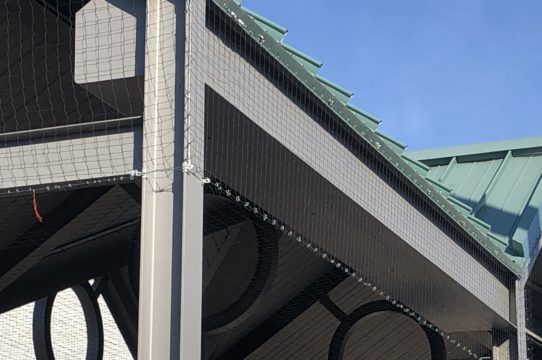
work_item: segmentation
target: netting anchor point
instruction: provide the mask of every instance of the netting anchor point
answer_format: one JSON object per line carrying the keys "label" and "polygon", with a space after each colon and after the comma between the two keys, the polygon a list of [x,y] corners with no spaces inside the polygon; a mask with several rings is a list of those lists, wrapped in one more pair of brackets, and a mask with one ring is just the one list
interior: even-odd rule
{"label": "netting anchor point", "polygon": [[129,172],[130,178],[131,179],[133,180],[136,176],[137,177],[147,178],[147,173],[146,169],[140,170],[134,169]]}
{"label": "netting anchor point", "polygon": [[182,164],[182,170],[184,173],[188,173],[192,172],[193,169],[194,171],[195,166],[189,161],[184,161]]}

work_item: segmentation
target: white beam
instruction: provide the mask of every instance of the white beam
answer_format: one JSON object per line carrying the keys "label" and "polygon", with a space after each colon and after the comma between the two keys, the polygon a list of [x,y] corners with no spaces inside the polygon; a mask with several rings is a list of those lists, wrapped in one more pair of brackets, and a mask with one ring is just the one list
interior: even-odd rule
{"label": "white beam", "polygon": [[39,187],[40,185],[56,183],[83,183],[88,180],[99,178],[126,175],[139,167],[138,156],[133,155],[140,151],[136,140],[137,136],[134,131],[128,131],[84,137],[72,138],[50,141],[28,141],[24,144],[4,147],[0,147],[0,192],[7,191],[6,189],[15,188]]}

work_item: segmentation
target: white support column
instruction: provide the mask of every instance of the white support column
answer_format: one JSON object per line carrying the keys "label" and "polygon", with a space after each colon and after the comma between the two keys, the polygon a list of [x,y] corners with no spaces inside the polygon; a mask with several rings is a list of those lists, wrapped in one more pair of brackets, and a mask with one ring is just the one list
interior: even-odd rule
{"label": "white support column", "polygon": [[201,359],[202,329],[202,304],[203,250],[203,187],[198,177],[185,173],[184,180],[183,230],[182,253],[182,260],[180,273],[181,279],[180,324],[180,360]]}
{"label": "white support column", "polygon": [[492,360],[512,360],[511,353],[510,342],[511,341],[507,340],[502,343],[503,344],[495,345],[493,346],[492,353]]}
{"label": "white support column", "polygon": [[527,276],[525,276],[515,281],[514,288],[510,294],[510,300],[513,305],[513,310],[510,317],[516,321],[516,334],[504,340],[498,337],[494,338],[494,343],[492,351],[492,358],[496,360],[522,360],[527,359],[526,323],[524,290],[525,292],[525,280]]}
{"label": "white support column", "polygon": [[524,274],[522,278],[516,280],[515,288],[516,308],[516,315],[517,337],[516,341],[517,347],[517,353],[518,359],[527,359],[527,347],[526,324],[525,295],[525,284],[529,274]]}
{"label": "white support column", "polygon": [[185,32],[185,0],[147,0],[146,19],[145,77],[145,103],[143,133],[143,180],[139,312],[138,359],[179,359],[193,360],[201,358],[201,292],[203,201],[203,188],[197,178],[186,172],[181,171],[184,157],[184,54]]}

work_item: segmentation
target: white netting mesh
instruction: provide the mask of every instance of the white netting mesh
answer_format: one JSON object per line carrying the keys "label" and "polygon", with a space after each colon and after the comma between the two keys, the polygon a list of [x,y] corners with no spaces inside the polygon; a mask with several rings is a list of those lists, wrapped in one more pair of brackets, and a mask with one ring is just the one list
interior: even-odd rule
{"label": "white netting mesh", "polygon": [[0,60],[0,193],[45,189],[45,184],[54,183],[86,184],[91,179],[108,177],[117,180],[139,167],[133,156],[136,139],[133,134],[134,125],[138,123],[142,114],[142,89],[145,4],[135,0],[118,1],[113,3],[101,0],[83,1],[49,0],[6,0],[0,7],[0,50],[3,55]]}
{"label": "white netting mesh", "polygon": [[[62,250],[69,242],[94,240],[100,237],[88,238],[104,230],[114,228],[127,220],[137,225],[139,208],[124,191],[125,199],[110,206],[104,192],[99,191],[87,197],[81,195],[96,185],[108,186],[133,180],[141,168],[141,126],[143,111],[143,87],[145,40],[145,1],[133,0],[7,0],[0,3],[0,203],[5,210],[0,216],[0,225],[3,236],[0,246],[1,270],[0,297],[4,299],[3,309],[13,307],[9,302],[24,303],[30,300],[18,297],[23,291],[10,298],[8,286],[44,263],[43,259]],[[53,340],[57,358],[81,358],[86,345],[79,304],[70,291],[59,294],[53,313]],[[31,304],[1,315],[0,357],[7,359],[26,359],[32,357]],[[105,353],[107,358],[113,359],[131,357],[105,304],[100,299],[106,328]],[[45,265],[44,278],[32,283],[26,293],[32,292],[44,282],[51,281],[55,270]],[[131,220],[114,215],[113,208],[119,208],[123,214],[130,214]],[[86,281],[90,273],[70,282]],[[64,202],[68,194],[74,195],[69,203]],[[84,204],[77,210],[71,208],[75,204]],[[73,220],[80,214],[82,223]],[[42,297],[47,291],[38,291]],[[63,259],[70,261],[71,254]]]}
{"label": "white netting mesh", "polygon": [[[336,110],[340,99],[328,90],[281,45],[281,38],[272,37],[278,30],[263,19],[250,16],[233,2],[207,1],[205,8],[201,2],[190,2],[189,36],[186,60],[189,82],[190,125],[186,133],[190,147],[189,155],[196,175],[211,183],[206,190],[230,200],[232,208],[244,209],[252,221],[277,230],[276,239],[260,236],[260,252],[270,251],[278,242],[277,270],[269,275],[271,285],[256,298],[240,297],[238,306],[247,308],[245,316],[222,327],[204,315],[206,349],[211,357],[224,358],[246,356],[251,359],[286,358],[325,358],[339,353],[350,358],[371,358],[404,358],[401,352],[385,352],[386,337],[400,337],[400,345],[415,349],[410,358],[427,358],[427,348],[415,344],[433,342],[433,352],[443,342],[447,356],[452,359],[477,358],[491,354],[493,345],[515,335],[505,324],[502,329],[490,326],[480,331],[477,316],[489,308],[509,320],[509,293],[514,277],[470,239],[419,190],[415,180],[398,170],[404,165],[384,151],[385,144],[371,139],[371,130],[362,124],[350,124]],[[423,329],[420,338],[412,331],[400,331],[404,324],[394,320],[373,329],[353,327],[344,330],[356,310],[382,299]],[[233,231],[232,212],[205,212],[206,221]],[[289,242],[320,260],[322,267],[311,263],[288,247]],[[464,287],[486,304],[477,310],[463,291]],[[353,334],[358,328],[375,336],[365,343]],[[222,251],[236,252],[225,238],[221,241]],[[238,251],[237,260],[250,257],[248,242],[246,252]],[[244,284],[241,278],[230,273],[231,284]],[[215,294],[204,288],[204,305]],[[301,278],[303,270],[313,274],[313,278]],[[343,289],[343,296],[332,298],[339,287]],[[302,290],[287,287],[288,282],[297,284]],[[249,262],[245,261],[246,271],[250,272]]]}
{"label": "white netting mesh", "polygon": [[[57,295],[54,306],[51,329],[54,355],[57,360],[85,359],[87,341],[84,318],[80,303],[72,290],[65,290]],[[30,303],[0,315],[0,349],[2,359],[11,360],[28,360],[35,359],[32,337],[32,321],[34,304]],[[102,297],[98,299],[104,326],[104,360],[128,360],[132,357]]]}
{"label": "white netting mesh", "polygon": [[[0,225],[4,235],[0,240],[0,290],[9,293],[9,285],[41,265],[48,257],[80,246],[114,270],[123,269],[111,291],[113,300],[131,296],[131,305],[114,314],[133,311],[126,321],[132,349],[137,335],[137,273],[140,202],[138,185],[129,189],[122,184],[142,175],[153,191],[170,192],[175,176],[182,171],[201,180],[205,191],[203,238],[203,351],[209,359],[332,359],[347,358],[390,359],[444,357],[451,359],[478,358],[491,354],[493,346],[514,337],[511,297],[514,276],[483,249],[436,204],[419,176],[405,172],[405,165],[362,123],[355,124],[340,100],[282,46],[278,27],[261,27],[267,20],[250,16],[233,1],[186,1],[186,40],[176,22],[185,12],[169,1],[117,0],[6,0],[0,7],[0,86],[0,196]],[[85,335],[77,298],[65,292],[58,296],[53,317],[53,344],[58,358],[79,358],[84,352]],[[27,359],[32,353],[30,318],[31,304],[0,315],[0,351],[10,359]],[[110,314],[100,299],[105,331],[105,358],[120,359],[132,357]],[[10,294],[20,302],[25,294]],[[184,135],[184,149],[177,146]],[[177,48],[185,41],[184,54]]]}

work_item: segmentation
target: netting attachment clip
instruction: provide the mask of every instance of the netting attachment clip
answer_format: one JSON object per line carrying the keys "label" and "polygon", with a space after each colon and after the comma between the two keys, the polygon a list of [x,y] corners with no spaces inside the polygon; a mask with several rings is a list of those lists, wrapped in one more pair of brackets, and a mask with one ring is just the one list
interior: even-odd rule
{"label": "netting attachment clip", "polygon": [[193,164],[188,160],[182,163],[182,171],[185,173],[190,173],[195,168]]}
{"label": "netting attachment clip", "polygon": [[136,177],[140,177],[145,178],[147,177],[147,174],[146,169],[140,170],[134,169],[129,172],[130,178],[132,179]]}

